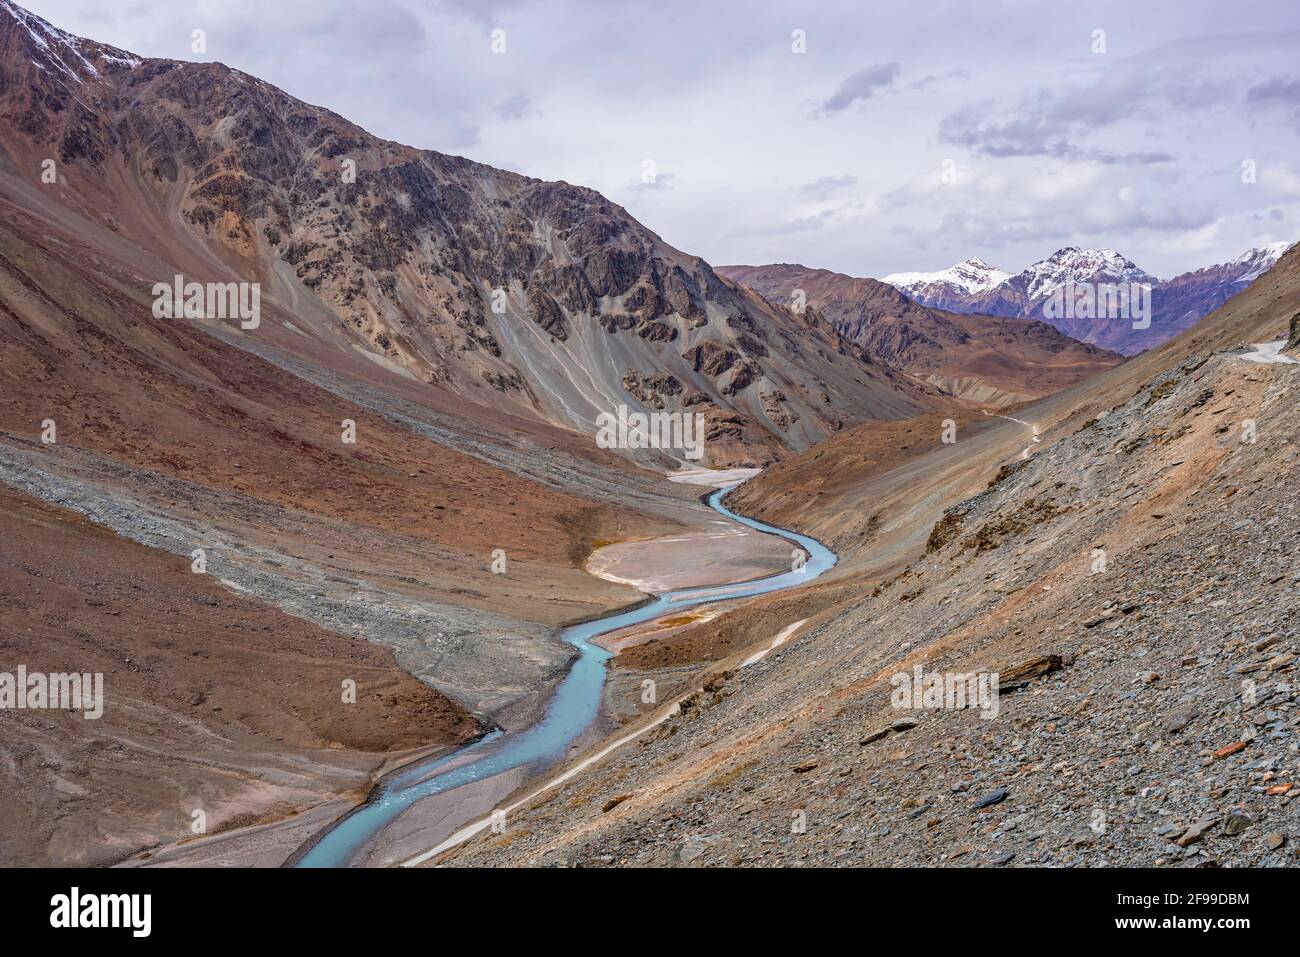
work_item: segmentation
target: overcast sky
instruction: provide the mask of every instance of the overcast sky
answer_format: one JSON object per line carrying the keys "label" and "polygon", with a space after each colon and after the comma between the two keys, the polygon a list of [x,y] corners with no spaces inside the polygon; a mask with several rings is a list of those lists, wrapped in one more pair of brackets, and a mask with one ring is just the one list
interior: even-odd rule
{"label": "overcast sky", "polygon": [[[827,2],[624,0],[25,0],[25,5],[62,28],[145,55],[218,61],[243,69],[388,138],[602,191],[674,245],[716,264],[798,262],[862,276],[941,268],[972,255],[1013,272],[1065,245],[1111,246],[1161,277],[1235,257],[1250,246],[1300,238],[1300,5],[1289,0],[1142,2]],[[206,31],[206,55],[190,52],[194,29]],[[794,52],[793,31],[803,31],[807,52]],[[492,52],[495,30],[504,31],[505,52]],[[1254,182],[1243,182],[1246,161],[1254,162]]]}

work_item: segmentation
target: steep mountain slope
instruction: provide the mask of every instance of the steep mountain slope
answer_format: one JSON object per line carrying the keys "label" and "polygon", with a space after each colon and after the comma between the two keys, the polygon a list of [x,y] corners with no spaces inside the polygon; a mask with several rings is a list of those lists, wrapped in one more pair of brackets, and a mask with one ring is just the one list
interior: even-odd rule
{"label": "steep mountain slope", "polygon": [[[973,259],[936,273],[896,273],[883,279],[918,303],[961,313],[978,313],[1046,320],[1072,337],[1129,355],[1154,347],[1196,323],[1267,271],[1292,244],[1278,243],[1250,250],[1231,262],[1192,271],[1166,281],[1149,274],[1114,250],[1065,247],[1013,276]],[[1145,284],[1151,287],[1151,316],[1135,319],[1131,311],[1070,309],[1071,315],[1063,315],[1061,291],[1067,283],[1101,285]]]}
{"label": "steep mountain slope", "polygon": [[[1295,467],[1296,420],[1291,367],[1254,371],[1227,355],[1193,372],[1177,371],[1124,405],[1103,424],[1037,457],[961,509],[964,523],[901,577],[860,595],[853,608],[815,619],[787,646],[748,669],[725,665],[702,693],[631,753],[615,757],[513,821],[510,844],[479,841],[454,858],[457,863],[798,864],[949,865],[1271,865],[1295,861],[1290,803],[1296,769],[1288,743],[1295,735],[1295,636],[1288,624],[1300,610],[1294,532],[1295,499],[1277,479]],[[898,673],[910,679],[917,665],[927,673],[1021,675],[1022,690],[1000,696],[997,719],[983,720],[978,710],[898,709],[890,704]],[[1244,415],[1268,430],[1263,448],[1215,436],[1219,422],[1235,430]],[[1122,507],[1098,498],[1091,479],[1135,494]],[[1098,548],[1107,554],[1106,571],[1092,574]],[[1164,437],[1131,452],[1154,429]],[[605,815],[599,809],[622,795],[630,795]]]}
{"label": "steep mountain slope", "polygon": [[[696,692],[643,718],[663,722],[516,813],[506,834],[476,838],[433,863],[705,866],[773,864],[952,866],[1053,865],[1269,866],[1294,862],[1298,647],[1293,623],[1300,611],[1295,472],[1300,454],[1300,364],[1246,362],[1239,346],[1283,337],[1300,308],[1300,250],[1193,329],[1126,364],[1015,413],[1043,433],[1023,454],[1031,428],[1002,420],[891,469],[864,468],[859,485],[837,478],[814,507],[780,478],[812,475],[786,462],[730,498],[740,506],[784,496],[776,509],[807,531],[839,530],[842,510],[876,511],[872,533],[844,542],[843,562],[801,597],[778,596],[766,605],[767,636],[795,627],[790,639],[760,660],[746,647],[697,678]],[[998,673],[1001,690],[994,710],[902,700],[894,693],[919,670],[944,677]]]}
{"label": "steep mountain slope", "polygon": [[[1121,357],[1072,340],[1044,322],[948,313],[916,303],[885,282],[796,265],[779,264],[764,266],[723,266],[718,271],[739,283],[751,287],[774,302],[790,302],[800,290],[812,310],[824,316],[845,337],[875,357],[922,378],[951,395],[983,403],[1012,404],[1044,396],[1115,365]],[[971,278],[972,288],[980,281]]]}
{"label": "steep mountain slope", "polygon": [[[293,329],[334,348],[363,353],[476,403],[595,433],[597,416],[622,406],[706,413],[715,464],[779,456],[784,449],[805,449],[847,421],[914,414],[928,401],[925,388],[872,363],[813,316],[797,316],[734,288],[700,259],[675,250],[598,193],[563,183],[546,183],[458,158],[379,140],[347,121],[221,64],[144,59],[63,33],[7,1],[0,9],[0,109],[6,174],[203,281],[234,278],[261,284],[262,300],[293,313]],[[45,160],[54,160],[57,183],[42,182]],[[142,277],[150,286],[171,274]]]}
{"label": "steep mountain slope", "polygon": [[[292,226],[321,210],[306,182],[318,159],[308,144],[356,129],[224,67],[146,61],[63,33],[7,2],[0,5],[0,430],[0,467],[16,565],[8,603],[14,635],[46,635],[45,642],[10,641],[10,664],[106,671],[108,752],[92,724],[4,720],[0,744],[11,755],[0,850],[10,861],[81,862],[93,840],[97,863],[191,836],[187,789],[207,812],[208,833],[321,806],[336,816],[351,802],[320,803],[368,784],[372,773],[418,744],[453,745],[490,727],[528,724],[574,653],[554,632],[558,624],[638,600],[637,590],[587,575],[582,564],[598,542],[668,534],[712,520],[692,490],[667,483],[517,396],[527,391],[466,386],[467,399],[421,377],[433,352],[387,353],[320,299],[284,260],[264,258],[270,240],[261,232],[283,203]],[[861,363],[836,337],[791,316],[790,326],[769,328],[774,353],[789,339],[859,398],[877,384],[886,405],[926,391],[902,375]],[[156,309],[154,286],[179,274],[198,281],[260,281],[263,293],[256,327],[210,314],[171,318]],[[784,455],[783,437],[707,400],[720,457]],[[463,161],[408,152],[445,193],[490,174]],[[356,229],[357,256],[380,255],[384,223]],[[407,282],[410,262],[362,271],[364,282]],[[443,353],[461,378],[473,375],[481,349]],[[464,256],[486,246],[448,218],[446,230]],[[218,696],[202,675],[248,689],[240,703]],[[52,836],[47,857],[29,845],[30,821]],[[762,306],[758,298],[714,280],[739,302]],[[400,148],[371,141],[377,164]],[[341,695],[344,679],[357,681],[356,704]],[[341,227],[329,241],[348,246],[354,234]],[[185,579],[164,595],[154,581]]]}
{"label": "steep mountain slope", "polygon": [[[142,847],[190,833],[196,809],[212,831],[277,815],[366,784],[370,768],[384,762],[389,752],[464,744],[485,730],[466,710],[400,669],[388,648],[357,642],[233,593],[208,576],[192,574],[188,560],[134,544],[66,510],[0,487],[0,613],[6,673],[22,664],[31,672],[83,671],[103,674],[104,712],[95,721],[60,711],[6,711],[1,738],[7,758],[0,770],[0,849],[7,865],[107,865]],[[357,700],[353,706],[321,707],[324,701],[338,701],[345,680],[357,682]]]}
{"label": "steep mountain slope", "polygon": [[[365,784],[390,753],[425,744],[460,742],[477,729],[521,719],[563,670],[572,651],[551,634],[555,623],[635,600],[636,591],[593,579],[581,567],[594,542],[681,529],[696,511],[614,460],[580,461],[571,432],[543,429],[515,439],[497,419],[461,420],[472,441],[451,430],[439,409],[402,397],[401,378],[360,359],[369,378],[316,385],[196,324],[153,318],[131,263],[0,201],[0,482],[60,507],[52,520],[29,519],[7,499],[5,539],[19,549],[4,603],[11,613],[6,668],[104,670],[108,700],[101,723],[4,720],[0,745],[20,757],[5,788],[2,852],[8,860],[38,863],[107,862],[146,847],[191,836],[183,798],[202,802],[210,831],[293,813]],[[213,693],[253,667],[241,702]],[[344,678],[359,685],[356,706],[340,697]],[[48,857],[29,841],[30,833],[49,833]],[[105,734],[119,742],[103,761],[96,754]],[[509,558],[508,574],[492,573],[495,551]],[[343,442],[346,422],[356,423],[356,443]],[[69,790],[75,766],[89,775]],[[177,579],[164,595],[156,582]]]}

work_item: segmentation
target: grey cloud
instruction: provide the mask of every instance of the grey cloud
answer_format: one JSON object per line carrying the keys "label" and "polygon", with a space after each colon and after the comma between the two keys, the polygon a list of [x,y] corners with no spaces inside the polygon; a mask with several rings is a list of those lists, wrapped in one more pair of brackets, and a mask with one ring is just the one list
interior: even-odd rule
{"label": "grey cloud", "polygon": [[1039,156],[1113,164],[1144,165],[1171,162],[1174,156],[1163,150],[1117,150],[1084,145],[1080,139],[1128,121],[1146,122],[1154,128],[1165,128],[1169,120],[1221,107],[1235,98],[1236,82],[1226,79],[1207,79],[1196,75],[1195,69],[1172,70],[1158,58],[1131,58],[1107,64],[1099,77],[1090,84],[1031,91],[1010,107],[998,108],[989,100],[965,105],[942,118],[937,131],[941,141],[965,147],[978,154],[995,158]]}
{"label": "grey cloud", "polygon": [[946,115],[939,123],[938,136],[941,141],[966,148],[975,153],[994,158],[1043,156],[1061,159],[1093,161],[1108,164],[1149,164],[1170,162],[1174,158],[1166,151],[1117,151],[1084,146],[1077,142],[1078,137],[1134,115],[1142,106],[1137,98],[1118,98],[1105,100],[1105,105],[1090,97],[1069,96],[1057,97],[1041,91],[1031,95],[1009,110],[1001,111],[990,101],[968,104]]}
{"label": "grey cloud", "polygon": [[1278,105],[1284,106],[1292,111],[1292,120],[1296,128],[1300,130],[1300,78],[1288,77],[1275,77],[1251,87],[1246,93],[1246,103],[1255,106],[1271,107]]}
{"label": "grey cloud", "polygon": [[537,112],[534,108],[530,97],[525,92],[518,92],[498,102],[493,110],[500,120],[515,120],[522,119]]}
{"label": "grey cloud", "polygon": [[809,200],[822,201],[842,190],[857,184],[857,178],[851,175],[821,177],[800,187],[800,195]]}
{"label": "grey cloud", "polygon": [[1156,202],[1144,204],[1099,201],[1081,204],[1076,196],[1064,196],[1029,207],[1008,208],[1000,195],[983,201],[969,200],[958,209],[947,209],[940,214],[933,229],[919,233],[934,242],[950,242],[956,238],[967,244],[1006,245],[1021,243],[1052,243],[1069,241],[1090,244],[1089,237],[1120,236],[1130,240],[1139,233],[1162,235],[1178,234],[1204,227],[1215,221],[1218,214],[1213,204],[1205,202]]}
{"label": "grey cloud", "polygon": [[834,212],[824,211],[814,215],[800,217],[775,224],[744,227],[732,231],[730,235],[739,237],[746,236],[764,237],[792,235],[822,229],[826,221]]}
{"label": "grey cloud", "polygon": [[815,109],[813,116],[826,116],[844,111],[857,101],[869,99],[879,91],[891,89],[900,72],[900,64],[891,61],[859,70],[842,81],[834,93]]}
{"label": "grey cloud", "polygon": [[965,70],[956,70],[947,73],[935,75],[928,75],[906,85],[906,89],[914,91],[924,91],[938,84],[952,80],[968,80],[972,78],[972,74]]}
{"label": "grey cloud", "polygon": [[1247,92],[1246,99],[1248,103],[1264,103],[1280,101],[1290,105],[1295,105],[1300,102],[1300,78],[1286,78],[1276,77],[1252,86]]}

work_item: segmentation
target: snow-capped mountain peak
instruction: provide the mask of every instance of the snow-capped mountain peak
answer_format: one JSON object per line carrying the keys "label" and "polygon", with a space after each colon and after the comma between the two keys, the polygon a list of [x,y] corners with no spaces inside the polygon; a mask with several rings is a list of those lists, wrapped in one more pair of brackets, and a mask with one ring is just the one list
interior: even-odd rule
{"label": "snow-capped mountain peak", "polygon": [[31,64],[41,71],[52,71],[55,75],[83,83],[86,79],[99,76],[100,72],[95,61],[110,68],[133,68],[142,62],[139,58],[115,47],[78,37],[54,26],[42,18],[7,0],[0,0],[0,15],[6,14],[23,32],[20,36],[25,36]]}
{"label": "snow-capped mountain peak", "polygon": [[1270,269],[1294,244],[1284,241],[1268,244],[1248,250],[1229,264],[1233,267],[1240,267],[1241,271],[1234,279],[1239,282],[1251,282]]}
{"label": "snow-capped mountain peak", "polygon": [[[1167,280],[1157,278],[1114,249],[1065,246],[1010,277],[976,258],[937,273],[895,273],[884,279],[920,305],[964,314],[981,313],[1002,317],[1046,318],[1068,335],[1128,354],[1146,349],[1193,325],[1273,267],[1295,244],[1288,242],[1276,242],[1249,249],[1233,260],[1191,271]],[[1151,286],[1154,313],[1150,324],[1133,326],[1129,317],[1099,316],[1054,318],[1045,313],[1044,305],[1071,282],[1074,286],[1134,283]]]}
{"label": "snow-capped mountain peak", "polygon": [[953,287],[954,291],[968,295],[979,294],[997,287],[1010,278],[1010,274],[988,264],[978,257],[972,257],[947,269],[934,272],[915,272],[895,273],[884,277],[883,281],[905,292],[934,284],[944,284]]}
{"label": "snow-capped mountain peak", "polygon": [[1034,263],[1016,277],[1028,299],[1033,300],[1071,282],[1159,282],[1156,278],[1143,270],[1130,260],[1115,250],[1107,248],[1097,249],[1068,246],[1060,249],[1047,258]]}

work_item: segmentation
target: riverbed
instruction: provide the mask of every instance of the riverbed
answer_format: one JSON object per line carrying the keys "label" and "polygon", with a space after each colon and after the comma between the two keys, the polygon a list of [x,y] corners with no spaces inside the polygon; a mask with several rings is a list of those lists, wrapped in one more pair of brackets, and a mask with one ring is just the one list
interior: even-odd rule
{"label": "riverbed", "polygon": [[806,554],[806,560],[786,572],[736,584],[693,587],[661,592],[635,607],[567,627],[560,636],[575,647],[579,655],[556,690],[541,720],[526,729],[506,734],[497,731],[452,754],[415,763],[385,778],[374,790],[369,800],[332,826],[299,857],[295,867],[341,867],[353,865],[367,846],[399,815],[418,801],[518,769],[530,778],[560,763],[598,716],[608,663],[613,655],[594,641],[601,635],[702,604],[764,594],[805,584],[834,566],[837,556],[815,539],[733,513],[720,500],[735,484],[717,489],[707,497],[707,504],[723,517],[751,529],[789,540]]}

